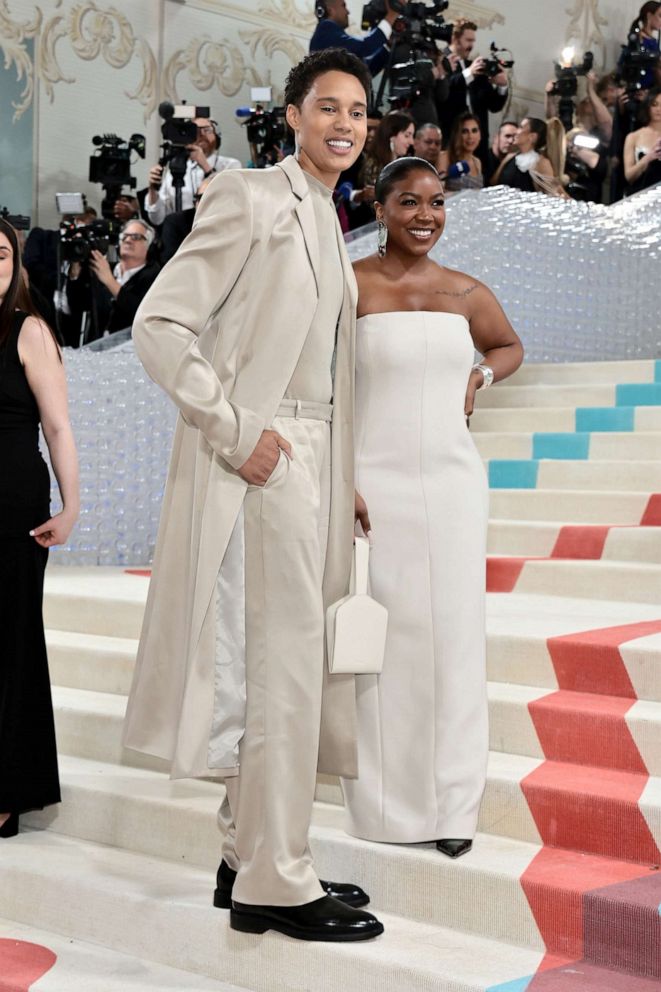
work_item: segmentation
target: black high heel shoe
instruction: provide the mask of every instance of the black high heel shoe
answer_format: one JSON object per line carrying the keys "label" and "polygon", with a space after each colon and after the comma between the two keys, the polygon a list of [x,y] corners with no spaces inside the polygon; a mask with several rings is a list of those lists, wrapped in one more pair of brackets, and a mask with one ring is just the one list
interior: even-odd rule
{"label": "black high heel shoe", "polygon": [[0,828],[0,838],[10,838],[16,836],[19,831],[19,813],[11,813],[9,817]]}
{"label": "black high heel shoe", "polygon": [[441,839],[436,841],[437,849],[450,858],[455,859],[469,852],[472,848],[472,840],[468,839]]}

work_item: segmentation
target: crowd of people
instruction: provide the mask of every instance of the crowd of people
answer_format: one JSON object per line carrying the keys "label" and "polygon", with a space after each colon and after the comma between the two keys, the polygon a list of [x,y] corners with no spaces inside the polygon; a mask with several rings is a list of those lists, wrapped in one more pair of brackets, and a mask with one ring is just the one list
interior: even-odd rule
{"label": "crowd of people", "polygon": [[[649,57],[635,87],[623,85],[623,65],[599,78],[592,70],[585,77],[585,97],[575,99],[571,130],[559,122],[560,102],[555,78],[546,85],[545,119],[529,115],[517,121],[508,115],[511,93],[506,69],[489,70],[483,56],[472,57],[477,45],[477,24],[463,17],[455,20],[449,45],[438,42],[432,54],[434,81],[427,93],[385,112],[375,108],[371,89],[365,149],[340,178],[333,198],[343,232],[374,222],[375,183],[383,168],[395,159],[414,154],[437,168],[448,194],[496,185],[595,202],[611,202],[661,181],[661,58],[658,37],[661,26],[661,1],[646,0],[629,31]],[[196,117],[197,139],[189,147],[178,210],[171,170],[158,163],[150,168],[147,188],[119,195],[113,203],[114,250],[88,234],[100,220],[91,206],[81,215],[64,219],[90,241],[89,251],[62,253],[62,239],[58,231],[31,230],[22,255],[34,304],[67,346],[75,346],[131,326],[141,300],[163,265],[171,259],[192,229],[196,208],[215,174],[241,168],[240,160],[220,154],[221,134],[215,121]],[[349,14],[344,0],[324,0],[316,5],[318,25],[309,45],[312,52],[338,46],[361,58],[373,77],[387,65],[390,47],[398,42],[392,27],[400,13],[384,0],[385,18],[363,38],[348,34]],[[292,149],[285,144],[277,152],[281,159]],[[493,113],[503,117],[490,133]]]}

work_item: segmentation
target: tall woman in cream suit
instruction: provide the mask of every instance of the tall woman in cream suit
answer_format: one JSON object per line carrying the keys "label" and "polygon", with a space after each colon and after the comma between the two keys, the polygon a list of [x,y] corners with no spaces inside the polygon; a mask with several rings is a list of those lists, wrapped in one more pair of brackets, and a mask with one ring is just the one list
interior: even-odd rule
{"label": "tall woman in cream suit", "polygon": [[[384,168],[376,187],[376,208],[380,229],[380,252],[354,265],[359,288],[356,370],[356,486],[368,505],[374,541],[370,572],[373,596],[389,610],[388,642],[382,675],[358,678],[358,780],[344,780],[349,832],[369,840],[408,843],[436,840],[439,850],[454,858],[470,850],[485,782],[488,742],[485,658],[485,572],[488,489],[483,465],[466,426],[477,389],[508,376],[521,364],[523,347],[492,292],[471,276],[437,265],[427,255],[444,231],[445,215],[442,183],[434,167],[424,160],[404,157]],[[482,354],[482,364],[475,365],[475,348]]]}

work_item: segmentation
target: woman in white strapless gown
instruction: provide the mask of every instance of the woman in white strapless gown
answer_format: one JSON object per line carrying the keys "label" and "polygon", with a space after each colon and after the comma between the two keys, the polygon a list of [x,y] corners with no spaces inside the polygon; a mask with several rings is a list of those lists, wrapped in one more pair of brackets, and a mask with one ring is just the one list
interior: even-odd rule
{"label": "woman in white strapless gown", "polygon": [[[384,169],[377,187],[377,216],[387,233],[387,249],[355,264],[359,288],[356,370],[356,486],[367,505],[373,536],[370,575],[372,595],[389,610],[388,640],[382,675],[357,678],[359,779],[343,781],[349,833],[371,840],[407,843],[437,840],[438,848],[454,858],[470,849],[485,782],[488,742],[485,653],[485,576],[488,487],[484,466],[466,425],[476,391],[492,374],[502,380],[519,366],[522,356],[521,344],[490,290],[469,276],[440,267],[426,256],[444,230],[443,188],[434,167],[418,159],[401,159]],[[484,365],[475,371],[475,347],[482,353]]]}

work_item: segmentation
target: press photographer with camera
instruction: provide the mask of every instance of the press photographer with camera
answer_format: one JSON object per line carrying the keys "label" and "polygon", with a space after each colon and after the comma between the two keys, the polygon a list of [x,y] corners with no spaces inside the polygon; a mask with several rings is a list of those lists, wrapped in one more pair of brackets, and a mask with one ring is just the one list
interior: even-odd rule
{"label": "press photographer with camera", "polygon": [[456,119],[460,114],[469,111],[474,114],[480,126],[481,138],[477,155],[485,169],[488,163],[489,137],[489,113],[498,113],[506,106],[509,92],[509,82],[504,62],[496,55],[497,50],[492,49],[491,58],[478,57],[474,60],[470,59],[477,41],[477,24],[465,18],[459,18],[455,21],[448,55],[456,58],[457,69],[449,76],[449,89],[446,101],[439,107],[440,121],[443,134],[449,136]]}
{"label": "press photographer with camera", "polygon": [[90,282],[84,278],[83,267],[79,261],[71,264],[66,284],[67,299],[72,313],[81,313],[91,308],[91,297],[101,285],[105,291],[108,305],[105,319],[99,322],[96,333],[112,333],[131,327],[137,309],[160,270],[159,265],[148,261],[148,251],[154,240],[154,231],[144,220],[134,219],[124,224],[119,235],[119,262],[112,268],[107,257],[97,248],[90,248],[88,263]]}
{"label": "press photographer with camera", "polygon": [[627,185],[626,194],[630,195],[647,188],[661,181],[661,88],[653,88],[649,92],[643,107],[641,117],[643,126],[626,137],[624,149],[624,172]]}
{"label": "press photographer with camera", "polygon": [[[197,137],[195,141],[184,145],[188,153],[188,158],[183,179],[181,209],[191,209],[194,205],[194,197],[203,179],[222,171],[242,168],[241,163],[238,159],[222,156],[219,152],[221,136],[211,119],[204,117],[194,117],[191,122],[197,129]],[[149,191],[145,199],[145,209],[150,223],[155,227],[160,226],[167,215],[175,211],[175,190],[171,167],[159,164],[152,167],[149,173]]]}
{"label": "press photographer with camera", "polygon": [[320,0],[315,5],[315,13],[318,23],[309,44],[309,51],[313,52],[331,48],[339,48],[347,50],[363,60],[374,77],[385,67],[388,57],[387,45],[392,35],[393,25],[401,12],[392,7],[406,8],[406,1],[391,5],[390,0],[381,0],[380,4],[383,8],[382,16],[377,25],[361,39],[349,34],[346,30],[349,25],[350,17],[345,0]]}

